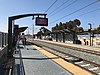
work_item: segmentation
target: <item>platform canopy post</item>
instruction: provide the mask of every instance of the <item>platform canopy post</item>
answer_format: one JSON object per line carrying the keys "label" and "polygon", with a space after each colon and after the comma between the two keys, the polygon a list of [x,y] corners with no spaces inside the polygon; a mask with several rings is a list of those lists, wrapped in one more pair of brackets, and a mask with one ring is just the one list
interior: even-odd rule
{"label": "platform canopy post", "polygon": [[39,17],[40,16],[44,16],[44,20],[45,19],[47,14],[21,14],[23,15],[18,15],[9,17],[8,20],[8,45],[7,56],[9,57],[13,57],[13,50],[14,52],[12,44],[13,42],[13,21],[14,21],[21,18],[32,16],[34,19],[35,16]]}

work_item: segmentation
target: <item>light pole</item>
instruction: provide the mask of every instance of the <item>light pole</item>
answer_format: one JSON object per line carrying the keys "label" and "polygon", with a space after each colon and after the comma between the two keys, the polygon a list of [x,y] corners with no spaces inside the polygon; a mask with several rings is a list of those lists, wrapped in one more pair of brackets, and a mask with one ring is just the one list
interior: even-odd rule
{"label": "light pole", "polygon": [[90,47],[92,45],[91,42],[92,41],[91,38],[91,34],[92,24],[90,23],[87,24],[90,25],[90,30],[89,28],[90,36]]}
{"label": "light pole", "polygon": [[34,22],[33,24],[32,35],[32,40],[36,39],[35,38],[34,33]]}

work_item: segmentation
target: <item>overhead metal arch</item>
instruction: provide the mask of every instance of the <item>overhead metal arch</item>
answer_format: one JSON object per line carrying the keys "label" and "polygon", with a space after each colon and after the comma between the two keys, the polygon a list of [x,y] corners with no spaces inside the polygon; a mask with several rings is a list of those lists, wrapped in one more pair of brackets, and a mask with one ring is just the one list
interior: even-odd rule
{"label": "overhead metal arch", "polygon": [[39,16],[37,17],[42,16],[44,16],[45,19],[47,14],[21,14],[23,15],[18,15],[9,17],[8,20],[8,45],[7,56],[9,57],[13,57],[13,52],[14,50],[12,48],[12,41],[13,43],[12,39],[13,41],[12,34],[12,25],[14,24],[12,24],[14,20],[15,20],[26,17],[33,16],[34,19],[34,16]]}
{"label": "overhead metal arch", "polygon": [[33,16],[34,17],[35,16],[39,16],[37,17],[42,16],[44,16],[45,19],[47,14],[22,14],[24,15],[19,15],[8,17],[13,20],[14,20],[26,17]]}

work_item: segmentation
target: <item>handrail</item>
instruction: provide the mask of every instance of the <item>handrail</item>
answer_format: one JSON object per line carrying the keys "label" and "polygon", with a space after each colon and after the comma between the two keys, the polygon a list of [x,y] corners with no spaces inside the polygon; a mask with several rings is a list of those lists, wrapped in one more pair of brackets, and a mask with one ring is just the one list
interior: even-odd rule
{"label": "handrail", "polygon": [[8,44],[8,33],[0,32],[0,46],[1,48],[6,47],[4,46]]}

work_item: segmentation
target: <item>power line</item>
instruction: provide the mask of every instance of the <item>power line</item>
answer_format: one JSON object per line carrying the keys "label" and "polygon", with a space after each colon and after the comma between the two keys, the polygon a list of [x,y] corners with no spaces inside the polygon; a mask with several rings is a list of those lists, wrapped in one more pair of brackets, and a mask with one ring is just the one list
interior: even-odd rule
{"label": "power line", "polygon": [[[100,10],[100,8],[97,8],[97,9],[89,11],[89,12],[84,13],[77,16],[74,16],[77,17],[83,16],[96,11]],[[72,19],[71,17],[70,19]],[[74,17],[73,17],[73,18],[74,18]]]}
{"label": "power line", "polygon": [[51,17],[65,9],[70,6],[76,2],[78,1],[76,0],[75,0],[68,5],[59,10],[50,16]]}
{"label": "power line", "polygon": [[59,8],[61,7],[69,1],[70,0],[66,0],[68,1],[62,3],[61,5],[56,8],[51,12],[47,15],[50,15],[51,14]]}
{"label": "power line", "polygon": [[43,13],[46,13],[55,3],[59,0],[55,0],[55,2],[53,2],[53,4]]}
{"label": "power line", "polygon": [[[90,11],[77,16],[74,17],[76,17],[83,16],[93,12],[99,11],[100,9],[100,8],[96,8],[98,9],[92,10]],[[72,19],[71,17],[70,19]]]}
{"label": "power line", "polygon": [[100,10],[100,8],[93,10],[82,14],[77,16],[77,17],[80,16],[86,15],[86,14],[94,12]]}
{"label": "power line", "polygon": [[99,2],[100,0],[98,0],[96,1],[91,3],[75,11],[71,13],[60,18],[50,23],[53,23],[59,20],[71,15],[77,12],[79,12],[79,11],[84,9],[96,3],[97,2]]}

